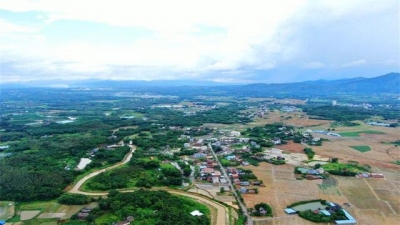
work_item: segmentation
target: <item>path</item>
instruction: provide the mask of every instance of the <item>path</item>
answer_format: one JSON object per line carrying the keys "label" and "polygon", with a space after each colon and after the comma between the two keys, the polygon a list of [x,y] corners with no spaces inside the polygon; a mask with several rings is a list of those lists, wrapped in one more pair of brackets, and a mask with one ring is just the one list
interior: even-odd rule
{"label": "path", "polygon": [[[129,153],[125,157],[122,161],[109,167],[91,173],[85,176],[78,181],[68,192],[70,193],[87,195],[92,196],[101,196],[108,195],[108,192],[86,192],[80,190],[81,186],[88,180],[93,177],[108,170],[113,169],[129,162],[132,156],[132,154],[136,148],[132,145],[128,145],[131,149]],[[176,190],[172,190],[166,189],[166,191],[172,194],[184,196],[192,198],[204,203],[213,207],[217,210],[217,214],[216,223],[217,225],[224,224],[229,224],[229,210],[224,206],[205,197],[202,197],[198,195],[185,192],[181,192]],[[132,192],[135,190],[124,190],[120,192]]]}
{"label": "path", "polygon": [[122,161],[104,169],[98,170],[91,173],[85,176],[78,181],[68,192],[71,193],[81,194],[90,195],[99,195],[99,193],[95,193],[85,192],[79,190],[82,185],[88,180],[93,177],[108,170],[113,169],[120,166],[125,164],[129,162],[132,156],[132,154],[135,150],[136,149],[135,146],[131,145],[127,145],[129,146],[131,150],[130,151],[124,158]]}

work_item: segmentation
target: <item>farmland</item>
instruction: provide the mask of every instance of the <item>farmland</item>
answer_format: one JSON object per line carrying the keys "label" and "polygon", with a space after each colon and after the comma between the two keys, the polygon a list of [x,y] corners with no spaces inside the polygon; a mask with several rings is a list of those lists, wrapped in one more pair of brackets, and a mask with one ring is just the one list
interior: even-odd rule
{"label": "farmland", "polygon": [[[259,167],[248,166],[258,178],[263,180],[267,187],[259,188],[259,195],[244,195],[245,202],[251,207],[259,202],[265,202],[271,205],[274,210],[274,217],[263,221],[259,221],[255,224],[314,224],[297,216],[287,216],[283,210],[288,205],[294,202],[313,199],[323,199],[341,204],[348,201],[352,207],[344,207],[362,224],[394,224],[393,222],[400,219],[400,201],[398,197],[400,189],[396,176],[397,170],[393,169],[379,169],[379,171],[388,175],[387,179],[365,179],[349,177],[331,176],[336,181],[330,184],[324,184],[325,180],[301,181],[295,179],[292,171],[293,167],[289,165],[275,167],[269,164],[261,163]],[[372,169],[378,170],[376,167]]]}

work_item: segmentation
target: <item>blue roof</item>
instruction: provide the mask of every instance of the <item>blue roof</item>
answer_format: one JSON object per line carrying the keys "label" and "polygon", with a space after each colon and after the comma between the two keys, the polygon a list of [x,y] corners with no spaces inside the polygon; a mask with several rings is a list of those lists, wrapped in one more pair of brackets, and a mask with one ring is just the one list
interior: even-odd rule
{"label": "blue roof", "polygon": [[323,215],[329,216],[332,214],[326,210],[321,210],[320,213],[325,214]]}
{"label": "blue roof", "polygon": [[292,213],[296,213],[296,211],[291,208],[288,208],[284,209],[285,212],[289,214]]}
{"label": "blue roof", "polygon": [[3,225],[7,222],[5,220],[0,220],[0,225]]}
{"label": "blue roof", "polygon": [[346,217],[349,220],[336,220],[335,223],[338,224],[356,224],[356,220],[346,211],[347,210],[341,209],[344,213]]}

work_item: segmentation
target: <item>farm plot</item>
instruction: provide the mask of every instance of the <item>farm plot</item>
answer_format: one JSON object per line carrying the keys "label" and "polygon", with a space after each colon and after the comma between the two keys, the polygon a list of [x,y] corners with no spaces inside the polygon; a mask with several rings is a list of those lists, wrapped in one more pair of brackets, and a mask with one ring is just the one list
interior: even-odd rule
{"label": "farm plot", "polygon": [[361,146],[348,146],[360,152],[364,152],[371,151],[371,147],[369,146],[363,145],[359,145]]}
{"label": "farm plot", "polygon": [[15,206],[14,202],[5,201],[1,201],[0,204],[0,218],[1,220],[5,220],[9,219],[13,217],[15,213]]}
{"label": "farm plot", "polygon": [[33,218],[39,214],[40,212],[40,210],[32,210],[30,211],[21,211],[20,214],[20,218],[22,221],[27,220],[29,220]]}

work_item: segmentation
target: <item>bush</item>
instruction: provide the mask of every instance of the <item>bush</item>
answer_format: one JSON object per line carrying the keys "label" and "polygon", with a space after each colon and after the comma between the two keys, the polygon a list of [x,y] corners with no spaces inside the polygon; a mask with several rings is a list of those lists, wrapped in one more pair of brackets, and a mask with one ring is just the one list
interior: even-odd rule
{"label": "bush", "polygon": [[313,148],[304,148],[304,150],[303,150],[307,155],[309,159],[313,159],[313,158],[315,154],[315,152],[311,149]]}
{"label": "bush", "polygon": [[80,194],[73,194],[65,193],[67,194],[63,194],[58,200],[58,201],[60,204],[73,205],[81,205],[86,204],[89,202],[89,198],[87,196]]}

